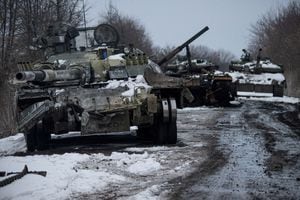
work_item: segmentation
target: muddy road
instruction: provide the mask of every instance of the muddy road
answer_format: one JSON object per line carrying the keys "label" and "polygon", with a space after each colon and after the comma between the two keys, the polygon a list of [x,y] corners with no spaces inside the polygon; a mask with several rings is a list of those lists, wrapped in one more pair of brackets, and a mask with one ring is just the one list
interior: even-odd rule
{"label": "muddy road", "polygon": [[[300,126],[299,119],[293,105],[279,103],[273,103],[249,101],[245,101],[240,108],[224,108],[208,110],[190,111],[188,116],[193,115],[193,120],[190,120],[183,111],[179,113],[179,134],[181,137],[183,132],[189,132],[191,135],[190,142],[195,138],[206,141],[207,158],[187,178],[173,180],[176,182],[180,182],[180,186],[175,187],[170,199],[299,199],[300,195],[300,133],[299,135]],[[196,130],[188,129],[188,126],[180,127],[186,123],[195,125]],[[189,137],[185,137],[180,140],[185,141]]]}
{"label": "muddy road", "polygon": [[114,186],[118,190],[112,189],[86,196],[78,195],[78,199],[90,198],[95,199],[99,198],[108,199],[137,199],[146,197],[137,195],[145,191],[150,192],[153,199],[299,199],[300,195],[300,122],[295,109],[295,105],[290,104],[253,101],[244,101],[241,105],[227,108],[207,108],[207,107],[178,110],[178,145],[167,147],[163,149],[149,146],[145,143],[136,141],[138,152],[127,148],[116,150],[121,152],[140,153],[147,152],[155,156],[164,167],[154,175],[144,176],[135,176],[134,181],[129,184]]}
{"label": "muddy road", "polygon": [[[11,170],[14,166],[16,171],[27,163],[32,170],[44,170],[48,172],[47,178],[29,176],[0,189],[0,198],[9,199],[122,199],[284,199],[300,199],[300,121],[294,104],[251,101],[243,101],[240,105],[226,108],[217,108],[203,107],[178,110],[178,141],[176,145],[164,146],[154,146],[148,141],[139,139],[131,134],[108,136],[76,137],[76,133],[70,137],[57,138],[53,141],[49,150],[31,153],[17,153],[0,157],[0,170]],[[19,145],[25,146],[24,139],[20,138]],[[27,181],[37,186],[27,188]]]}

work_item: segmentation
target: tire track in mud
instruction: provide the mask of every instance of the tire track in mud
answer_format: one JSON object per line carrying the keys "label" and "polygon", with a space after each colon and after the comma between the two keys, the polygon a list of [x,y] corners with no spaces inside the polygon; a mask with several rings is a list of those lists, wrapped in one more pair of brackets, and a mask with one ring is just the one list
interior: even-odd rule
{"label": "tire track in mud", "polygon": [[217,126],[218,120],[223,114],[223,109],[212,109],[214,110],[201,112],[203,111],[198,112],[198,115],[206,115],[206,112],[208,112],[211,114],[204,120],[200,118],[198,122],[188,122],[192,125],[197,124],[202,130],[197,134],[193,132],[194,137],[200,138],[206,145],[204,148],[205,154],[206,159],[199,164],[198,166],[194,166],[194,170],[186,176],[182,177],[178,177],[172,180],[168,183],[172,191],[168,199],[189,199],[193,198],[198,199],[199,197],[199,193],[191,190],[193,187],[206,177],[208,177],[223,168],[228,161],[228,155],[223,152],[219,147],[219,134],[215,134],[222,129]]}
{"label": "tire track in mud", "polygon": [[174,185],[174,192],[169,199],[271,199],[297,199],[300,195],[298,189],[300,185],[299,170],[300,169],[299,156],[300,151],[298,147],[300,146],[299,137],[295,136],[295,131],[289,126],[280,122],[278,115],[288,111],[293,110],[293,106],[280,103],[271,103],[246,101],[242,107],[238,110],[224,109],[217,120],[215,132],[207,140],[208,145],[207,150],[208,157],[204,162],[199,165],[197,170],[185,177],[176,179],[169,183]]}
{"label": "tire track in mud", "polygon": [[299,160],[300,156],[299,145],[299,129],[295,129],[299,122],[295,121],[295,111],[291,111],[293,105],[286,105],[281,103],[277,104],[274,103],[260,102],[260,109],[257,109],[258,112],[253,115],[253,111],[246,112],[245,116],[251,128],[258,131],[263,136],[265,149],[268,152],[269,156],[265,159],[264,164],[265,169],[264,172],[268,178],[264,182],[266,183],[257,183],[257,185],[268,185],[268,186],[263,193],[252,193],[252,198],[264,199],[268,198],[277,199],[297,199],[300,193],[297,188],[300,186],[299,182],[300,178],[299,167],[300,165]]}
{"label": "tire track in mud", "polygon": [[[295,137],[295,135],[293,136],[292,135],[294,132],[297,136],[299,133],[299,129],[295,128],[298,122],[295,119],[295,111],[287,111],[282,110],[282,109],[282,105],[273,105],[273,109],[277,110],[281,110],[282,112],[271,114],[269,118],[274,121],[272,124],[264,123],[260,121],[256,121],[257,118],[252,116],[248,113],[245,114],[245,119],[249,120],[249,124],[259,130],[260,130],[264,137],[265,145],[266,150],[272,155],[266,160],[266,164],[267,168],[265,171],[270,177],[272,171],[282,171],[282,168],[286,165],[292,165],[296,164],[297,159],[300,155],[299,153],[290,157],[288,154],[289,149],[283,150],[276,149],[276,144],[280,138],[279,136],[291,137]],[[286,129],[280,128],[282,122],[287,125]],[[267,108],[269,109],[270,105],[265,103]],[[261,111],[260,115],[265,115]],[[278,126],[271,126],[275,124]]]}
{"label": "tire track in mud", "polygon": [[[221,168],[227,163],[227,159],[226,155],[223,154],[223,152],[217,149],[218,145],[218,138],[211,136],[212,137],[206,139],[208,144],[207,149],[207,155],[209,155],[209,158],[207,159],[198,166],[196,170],[186,177],[179,177],[169,182],[169,184],[173,185],[176,188],[174,193],[168,198],[171,199],[184,199],[194,197],[199,197],[199,194],[192,192],[190,192],[190,188],[191,188],[196,184],[199,182],[199,178],[203,179],[203,178],[213,174],[213,173],[217,171]],[[187,195],[185,194],[190,194],[191,196]]]}

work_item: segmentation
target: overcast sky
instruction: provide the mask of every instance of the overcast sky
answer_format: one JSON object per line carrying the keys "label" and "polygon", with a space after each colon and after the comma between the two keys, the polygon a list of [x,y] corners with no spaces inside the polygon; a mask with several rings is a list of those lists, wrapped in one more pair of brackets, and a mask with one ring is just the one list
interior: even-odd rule
{"label": "overcast sky", "polygon": [[220,49],[224,49],[233,53],[236,57],[240,57],[242,49],[247,47],[249,40],[250,26],[256,22],[263,15],[269,11],[288,4],[289,0],[85,0],[87,7],[90,7],[87,16],[88,26],[96,26],[101,18],[101,14],[107,9],[110,1],[119,10],[121,14],[127,15],[137,19],[140,23],[144,25],[154,44],[162,47],[166,45],[179,45],[207,25],[211,29],[196,40],[193,44],[198,45],[204,45],[215,50]]}

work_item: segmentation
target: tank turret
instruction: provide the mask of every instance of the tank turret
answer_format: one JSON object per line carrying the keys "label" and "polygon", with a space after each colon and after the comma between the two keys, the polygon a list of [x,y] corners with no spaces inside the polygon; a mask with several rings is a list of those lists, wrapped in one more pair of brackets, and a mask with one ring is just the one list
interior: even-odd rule
{"label": "tank turret", "polygon": [[16,95],[18,130],[25,134],[28,151],[47,149],[51,143],[51,134],[67,133],[71,131],[80,131],[81,135],[104,134],[115,132],[129,132],[132,125],[138,127],[137,136],[152,138],[153,143],[162,144],[173,144],[177,142],[176,113],[176,101],[171,95],[161,95],[160,91],[155,90],[143,77],[146,68],[154,73],[160,72],[159,66],[148,60],[147,56],[140,50],[132,46],[126,47],[118,45],[119,35],[113,27],[107,24],[102,24],[97,27],[94,33],[98,46],[84,51],[78,51],[68,48],[68,44],[72,44],[72,40],[77,34],[74,28],[66,27],[59,29],[55,26],[48,30],[46,52],[51,52],[43,62],[39,62],[29,67],[26,64],[26,70],[22,70],[15,75],[15,82],[19,86]]}

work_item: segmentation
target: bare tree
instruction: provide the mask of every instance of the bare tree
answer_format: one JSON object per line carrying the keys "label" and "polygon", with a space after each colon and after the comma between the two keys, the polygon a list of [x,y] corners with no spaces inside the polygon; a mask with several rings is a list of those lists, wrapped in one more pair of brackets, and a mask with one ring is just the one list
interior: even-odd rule
{"label": "bare tree", "polygon": [[22,53],[25,58],[29,60],[35,60],[43,55],[39,51],[33,51],[29,48],[33,45],[33,38],[35,38],[44,35],[49,25],[53,25],[54,23],[58,23],[67,24],[71,26],[77,27],[82,21],[83,17],[83,8],[80,0],[54,0],[50,1],[38,0],[27,0],[25,1],[21,1],[20,6],[25,9],[20,10],[19,14],[21,22],[22,22],[19,27],[22,33],[19,37],[18,37],[20,41],[19,45],[23,47]]}
{"label": "bare tree", "polygon": [[15,34],[17,29],[16,26],[18,17],[17,15],[17,11],[19,7],[19,0],[2,0],[1,2],[0,0],[1,7],[0,5],[1,11],[1,19],[0,23],[1,29],[0,31],[1,35],[1,44],[0,42],[1,50],[1,72],[0,81],[3,82],[5,77],[9,75],[10,69],[9,67],[12,61],[12,57],[13,45],[15,41]]}
{"label": "bare tree", "polygon": [[[192,45],[188,48],[190,48],[191,56],[192,59],[205,59],[219,66],[219,69],[223,71],[228,71],[228,67],[230,62],[235,59],[235,57],[231,52],[221,49],[216,51],[206,46],[200,45],[194,46],[196,45]],[[162,48],[158,47],[156,47],[152,50],[156,53],[155,54],[158,59],[156,60],[160,60],[174,49],[177,47],[171,46],[167,46]],[[186,53],[184,49],[180,54],[179,57],[184,56],[185,56]],[[173,61],[177,58],[175,57],[174,56]]]}
{"label": "bare tree", "polygon": [[[153,56],[151,58],[154,62],[158,62],[159,61],[168,54],[174,49],[177,47],[173,46],[170,46],[168,45],[164,47],[163,48],[158,46],[153,47]],[[173,60],[176,60],[176,57],[174,58],[169,62],[175,61]]]}
{"label": "bare tree", "polygon": [[41,58],[41,54],[36,51],[30,51],[30,45],[32,45],[32,38],[38,36],[42,35],[50,24],[56,22],[66,23],[77,26],[81,21],[82,6],[80,4],[80,0],[54,0],[50,1],[38,0],[0,0],[0,82],[0,108],[1,112],[0,121],[0,137],[12,132],[16,128],[14,113],[14,88],[8,82],[10,74],[16,70],[17,62],[22,59],[26,59],[26,61],[31,61],[37,58]]}
{"label": "bare tree", "polygon": [[131,44],[133,44],[142,50],[148,55],[152,55],[153,51],[153,44],[151,39],[146,31],[145,27],[141,24],[135,19],[131,17],[122,15],[117,8],[110,3],[106,13],[102,16],[103,18],[103,23],[107,23],[115,27],[119,33],[120,35],[120,41],[121,43],[126,45]]}
{"label": "bare tree", "polygon": [[249,48],[252,52],[256,52],[258,48],[262,48],[264,56],[272,58],[273,61],[279,64],[282,64],[284,68],[284,73],[286,78],[287,84],[287,93],[288,95],[300,97],[300,67],[298,66],[300,62],[300,56],[299,52],[300,46],[300,1],[291,1],[287,7],[278,8],[277,12],[271,11],[260,19],[256,24],[252,26],[251,31],[252,37],[250,41]]}
{"label": "bare tree", "polygon": [[0,35],[1,56],[0,59],[0,108],[1,112],[0,125],[0,131],[1,135],[5,135],[9,134],[12,130],[12,124],[14,124],[14,107],[12,103],[13,95],[13,90],[11,90],[10,86],[7,82],[7,78],[9,77],[9,73],[12,71],[12,67],[14,63],[14,56],[13,55],[14,51],[15,35],[17,31],[18,17],[18,12],[20,0],[0,0],[0,28],[1,26]]}

